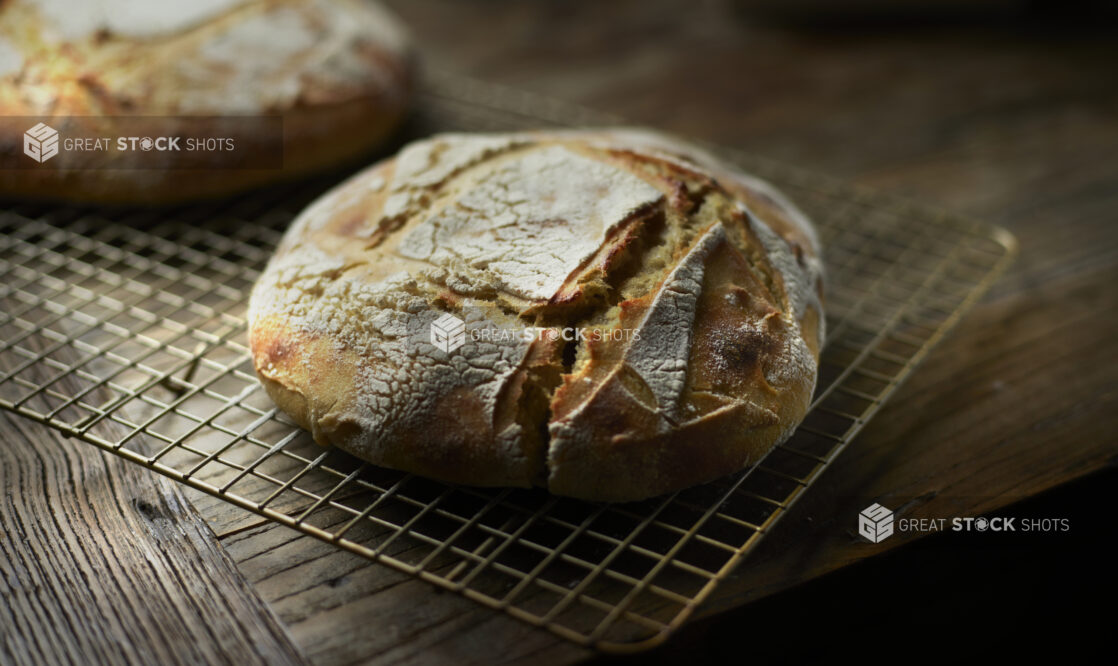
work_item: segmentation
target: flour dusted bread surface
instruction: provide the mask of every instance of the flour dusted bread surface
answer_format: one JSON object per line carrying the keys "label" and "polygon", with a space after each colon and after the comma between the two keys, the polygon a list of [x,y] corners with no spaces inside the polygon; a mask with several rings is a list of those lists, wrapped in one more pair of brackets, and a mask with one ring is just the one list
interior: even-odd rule
{"label": "flour dusted bread surface", "polygon": [[[467,485],[543,486],[558,494],[608,502],[641,499],[711,480],[743,468],[788,437],[805,413],[814,388],[823,327],[819,244],[805,216],[768,185],[735,171],[688,145],[646,131],[614,130],[438,136],[406,146],[398,155],[359,174],[313,203],[293,224],[253,291],[249,313],[250,343],[257,374],[278,405],[324,444],[331,444],[378,464]],[[464,345],[444,351],[425,336],[432,323],[449,312],[465,323]]]}
{"label": "flour dusted bread surface", "polygon": [[[128,125],[113,125],[112,119],[129,116],[166,116],[170,131],[177,116],[284,116],[283,136],[270,132],[248,141],[283,142],[283,169],[199,169],[174,174],[162,169],[136,169],[136,153],[116,153],[89,169],[57,170],[58,161],[8,174],[0,184],[0,193],[115,202],[170,202],[225,194],[278,179],[288,178],[358,156],[383,140],[402,118],[410,97],[412,71],[410,40],[399,22],[373,0],[5,0],[0,3],[0,116],[24,116],[50,122],[55,118],[84,117],[97,135],[125,135]],[[0,146],[18,153],[24,127],[5,127]],[[213,136],[223,136],[220,123],[215,123]]]}

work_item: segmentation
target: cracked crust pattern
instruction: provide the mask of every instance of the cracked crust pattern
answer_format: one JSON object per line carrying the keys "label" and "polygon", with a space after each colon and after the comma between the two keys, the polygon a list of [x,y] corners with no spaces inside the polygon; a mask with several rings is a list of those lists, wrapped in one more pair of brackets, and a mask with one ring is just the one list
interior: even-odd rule
{"label": "cracked crust pattern", "polygon": [[[9,0],[0,3],[0,116],[69,119],[67,127],[98,137],[127,134],[112,123],[114,118],[129,116],[165,117],[192,116],[215,117],[213,137],[222,137],[221,116],[283,115],[283,169],[192,170],[169,174],[165,169],[135,169],[133,152],[103,154],[97,168],[61,170],[56,163],[10,174],[0,192],[24,196],[135,203],[163,203],[226,194],[282,178],[288,178],[353,158],[382,141],[403,117],[410,97],[412,72],[410,39],[398,20],[372,0],[197,0],[177,3],[124,0]],[[24,128],[3,124],[0,146],[18,151]],[[279,136],[242,137],[251,147],[279,141]]]}
{"label": "cracked crust pattern", "polygon": [[[805,413],[815,384],[822,331],[822,277],[817,240],[806,218],[770,186],[735,171],[693,148],[657,134],[622,129],[494,135],[443,135],[409,145],[396,157],[355,176],[318,200],[295,221],[253,291],[249,313],[249,338],[256,370],[276,403],[323,444],[332,444],[372,462],[455,483],[497,486],[543,486],[558,494],[603,501],[637,500],[700,483],[740,470],[789,436]],[[467,330],[496,329],[514,333],[504,339],[468,338],[462,347],[446,353],[416,334],[448,311],[464,320]],[[573,328],[623,333],[570,341],[520,334],[532,327]]]}

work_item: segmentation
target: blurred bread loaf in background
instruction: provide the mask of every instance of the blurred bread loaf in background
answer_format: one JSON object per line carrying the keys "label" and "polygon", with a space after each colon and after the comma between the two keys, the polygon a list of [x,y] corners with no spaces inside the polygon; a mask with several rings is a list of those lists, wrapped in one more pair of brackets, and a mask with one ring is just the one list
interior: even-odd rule
{"label": "blurred bread loaf in background", "polygon": [[234,121],[245,151],[269,151],[283,158],[260,168],[230,168],[221,152],[180,163],[183,154],[157,156],[141,152],[109,150],[35,164],[29,161],[0,173],[0,195],[120,203],[169,203],[230,194],[259,185],[297,176],[363,155],[386,138],[406,114],[413,81],[413,56],[407,32],[393,15],[372,0],[193,0],[189,2],[105,0],[10,0],[0,3],[0,118],[0,148],[8,159],[22,158],[24,134],[38,120],[66,135],[115,136],[128,133],[142,117],[141,126],[173,134],[179,124],[220,139]]}

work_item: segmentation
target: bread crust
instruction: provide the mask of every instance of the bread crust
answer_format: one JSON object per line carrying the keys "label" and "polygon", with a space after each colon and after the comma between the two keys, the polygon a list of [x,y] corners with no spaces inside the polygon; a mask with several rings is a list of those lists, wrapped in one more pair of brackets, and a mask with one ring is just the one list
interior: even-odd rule
{"label": "bread crust", "polygon": [[[455,483],[496,486],[544,486],[557,494],[602,501],[638,500],[714,479],[744,468],[787,437],[806,413],[814,387],[823,332],[822,273],[817,240],[806,218],[776,191],[674,140],[653,134],[622,130],[438,136],[406,147],[398,156],[360,173],[309,207],[293,224],[252,293],[248,335],[256,370],[276,404],[324,444],[332,444],[375,463]],[[610,334],[578,340],[516,335],[500,343],[472,340],[448,353],[415,336],[446,312],[461,318],[467,331],[593,330]]]}
{"label": "bread crust", "polygon": [[[199,167],[198,156],[167,153],[164,168],[145,167],[144,154],[116,151],[95,155],[95,167],[62,170],[56,162],[6,172],[0,183],[0,195],[118,204],[167,204],[222,196],[351,161],[383,142],[404,118],[412,93],[415,60],[408,35],[396,19],[372,0],[216,0],[135,7],[115,13],[114,0],[87,0],[68,13],[62,0],[12,0],[0,4],[0,116],[32,118],[66,127],[77,135],[128,136],[130,117],[161,118],[159,127],[173,136],[177,118],[192,118],[191,130],[202,136],[222,137],[223,117],[282,116],[282,135],[269,123],[259,123],[259,129],[240,125],[239,140],[273,154],[281,147],[282,161],[256,168],[230,169],[219,152],[213,155],[214,168]],[[0,128],[0,151],[20,155],[24,128],[5,123]]]}

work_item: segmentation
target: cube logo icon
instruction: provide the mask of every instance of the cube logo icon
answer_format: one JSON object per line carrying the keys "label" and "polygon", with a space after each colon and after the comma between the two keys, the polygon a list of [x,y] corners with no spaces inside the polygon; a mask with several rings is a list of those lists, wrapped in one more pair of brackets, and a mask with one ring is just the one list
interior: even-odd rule
{"label": "cube logo icon", "polygon": [[44,123],[40,122],[25,132],[24,137],[24,153],[39,163],[47,161],[59,153],[59,132]]}
{"label": "cube logo icon", "polygon": [[465,341],[465,322],[448,312],[432,322],[430,329],[430,341],[437,348],[446,353],[450,353],[461,347]]}
{"label": "cube logo icon", "polygon": [[892,511],[875,502],[859,514],[859,533],[872,543],[879,543],[894,533],[894,516]]}

